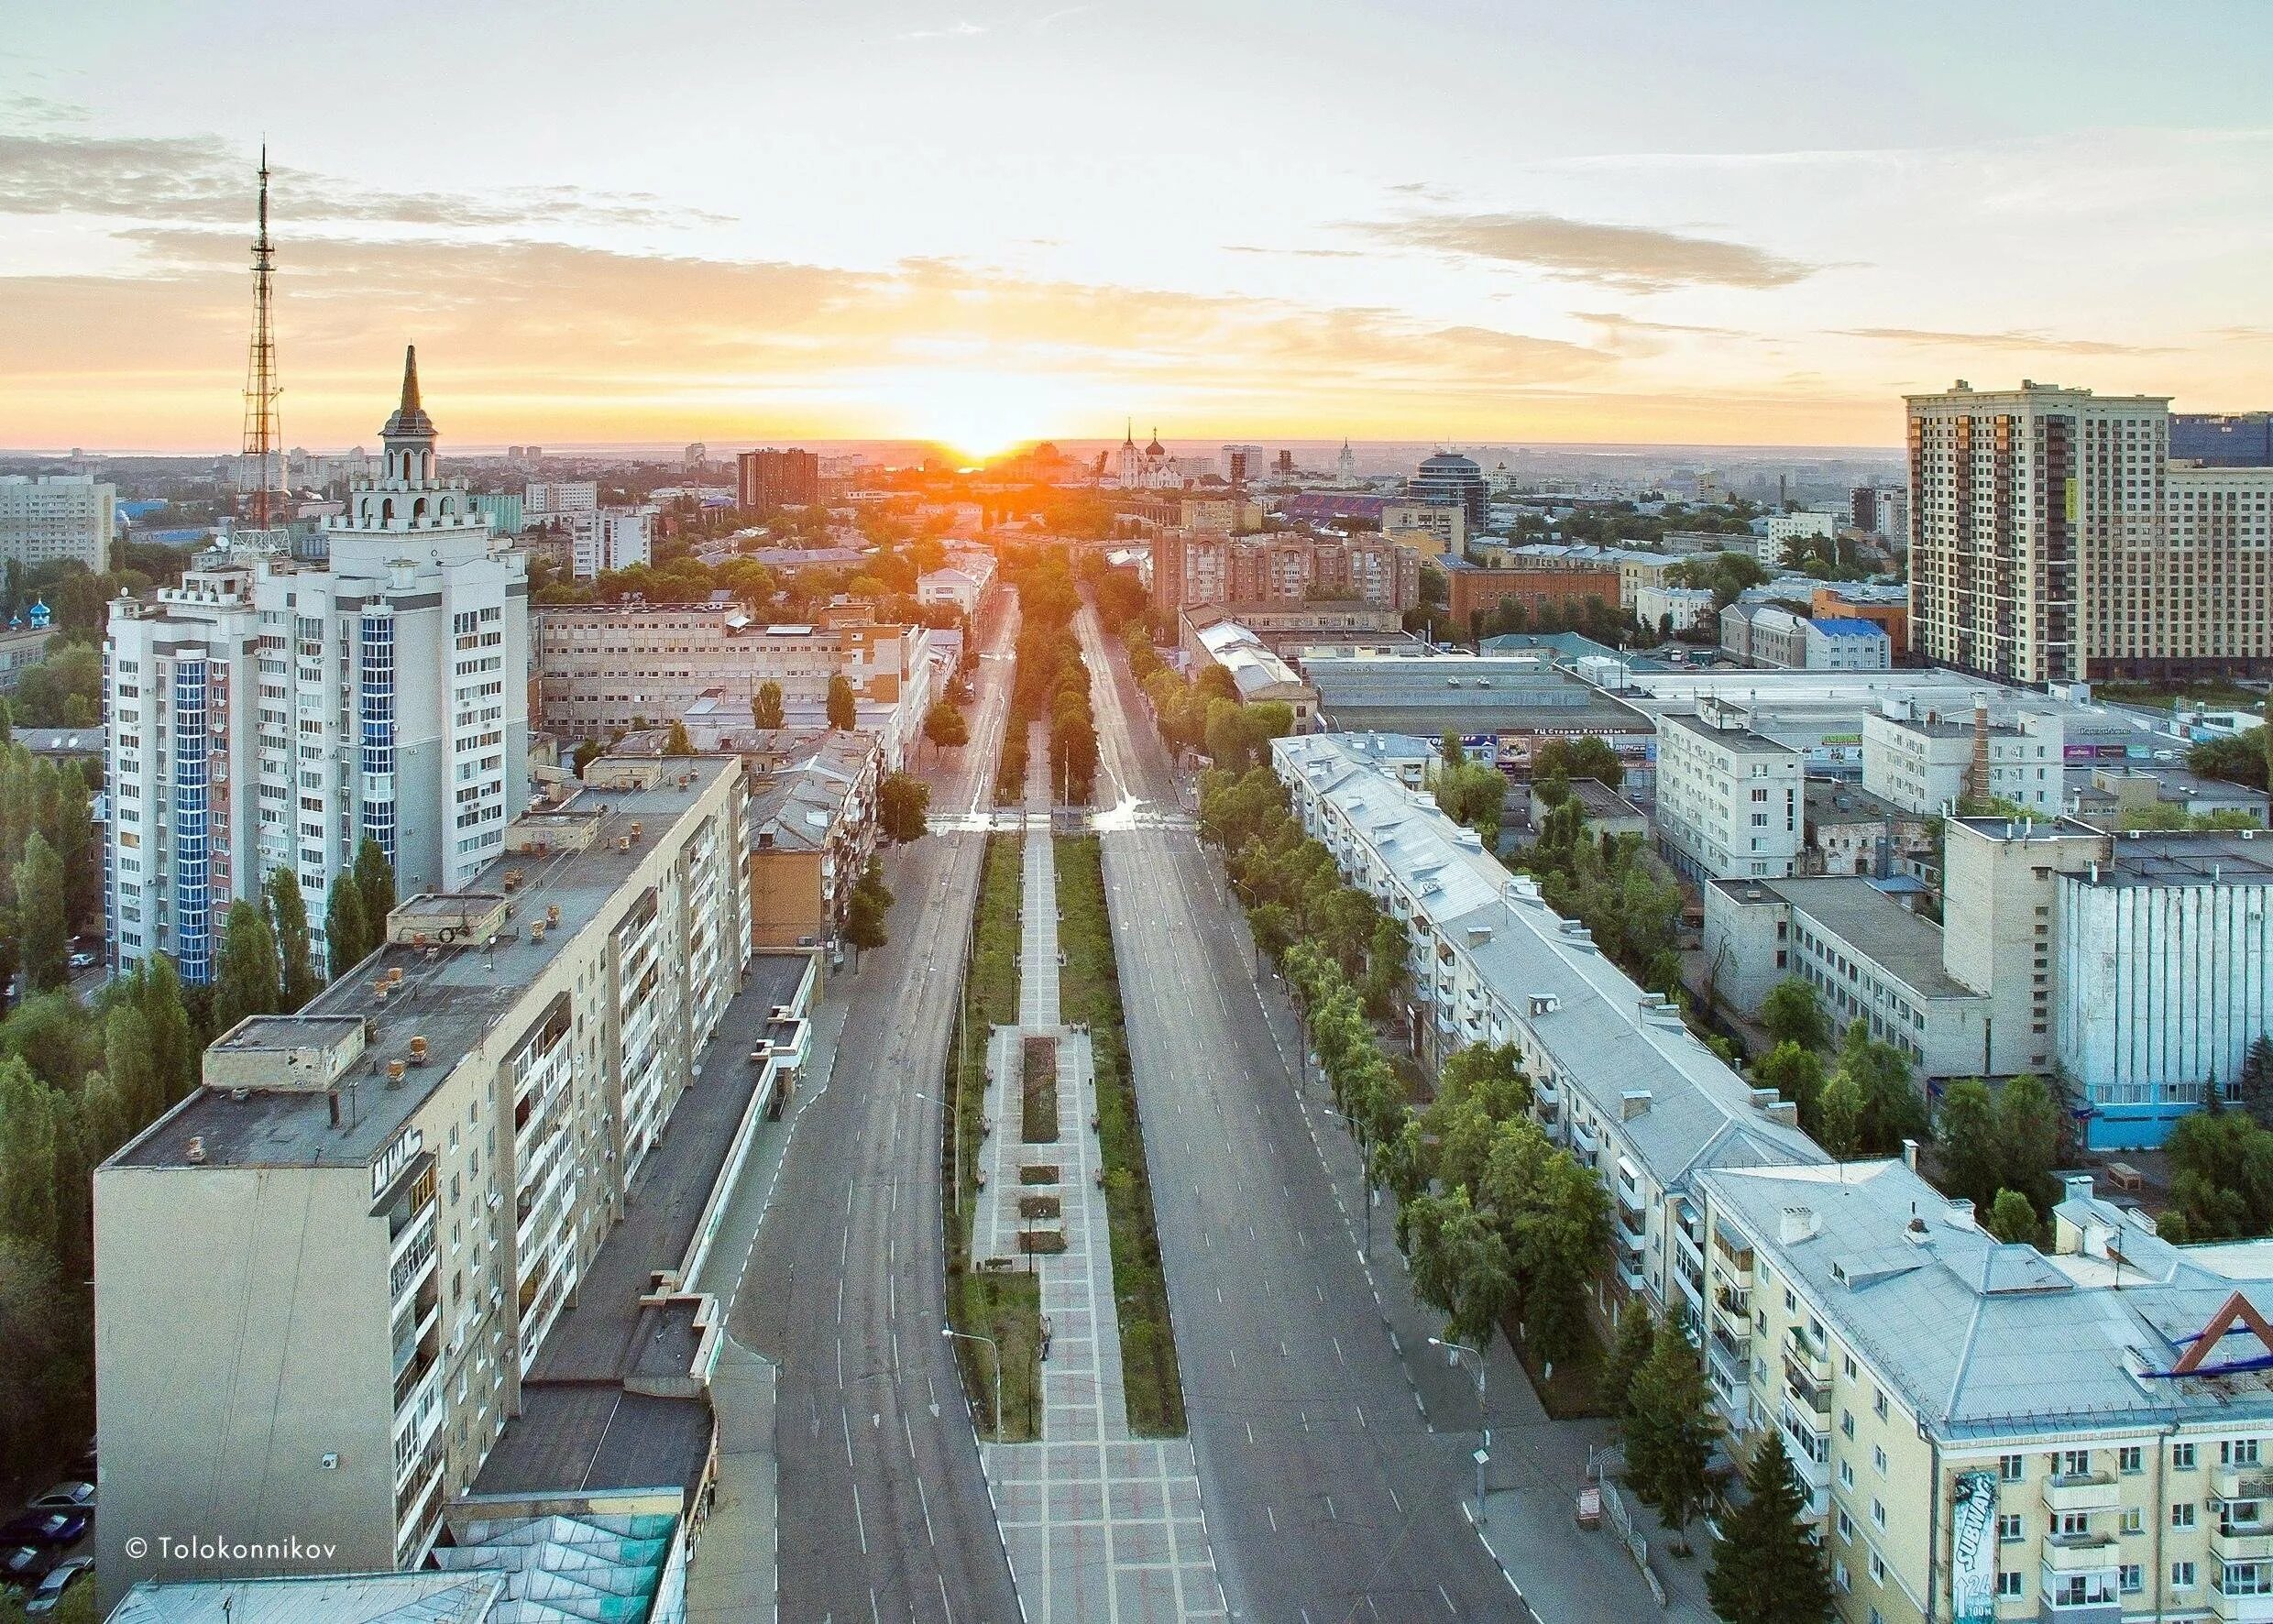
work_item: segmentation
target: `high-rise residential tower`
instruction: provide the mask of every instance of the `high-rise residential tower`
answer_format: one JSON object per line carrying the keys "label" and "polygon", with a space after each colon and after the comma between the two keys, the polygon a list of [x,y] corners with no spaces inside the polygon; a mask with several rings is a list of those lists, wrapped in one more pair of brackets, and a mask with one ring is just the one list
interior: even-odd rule
{"label": "high-rise residential tower", "polygon": [[1962,382],[1946,393],[1909,397],[1911,645],[1921,658],[2020,682],[2273,671],[2273,600],[2267,577],[2273,549],[2273,467],[2208,466],[2173,455],[2168,397],[2111,396],[2026,381],[2015,391],[1976,391]]}
{"label": "high-rise residential tower", "polygon": [[311,568],[258,543],[205,555],[178,587],[113,603],[105,646],[112,818],[106,865],[106,900],[115,959],[122,970],[159,950],[174,954],[186,981],[207,981],[229,901],[256,894],[269,871],[291,868],[318,931],[330,885],[368,835],[393,861],[400,892],[457,889],[497,854],[526,780],[528,625],[525,559],[498,543],[463,486],[436,473],[434,425],[422,408],[414,353],[407,355],[400,405],[385,425],[381,475],[353,486],[346,513],[326,521],[327,565]]}

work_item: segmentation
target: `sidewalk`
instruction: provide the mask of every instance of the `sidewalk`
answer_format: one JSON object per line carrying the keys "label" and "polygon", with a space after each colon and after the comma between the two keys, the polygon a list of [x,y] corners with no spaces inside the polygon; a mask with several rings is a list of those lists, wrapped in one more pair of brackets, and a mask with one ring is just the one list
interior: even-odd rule
{"label": "sidewalk", "polygon": [[774,1367],[769,1361],[728,1336],[711,1384],[718,1426],[719,1464],[714,1498],[701,1543],[687,1569],[687,1624],[756,1624],[777,1617],[779,1520],[777,1494],[778,1461],[774,1452]]}

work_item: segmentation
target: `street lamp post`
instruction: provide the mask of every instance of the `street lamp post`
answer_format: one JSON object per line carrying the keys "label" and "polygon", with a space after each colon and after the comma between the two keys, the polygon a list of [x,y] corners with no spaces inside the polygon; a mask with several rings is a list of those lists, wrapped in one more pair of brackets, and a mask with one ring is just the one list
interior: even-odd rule
{"label": "street lamp post", "polygon": [[942,1327],[943,1336],[949,1339],[957,1339],[983,1344],[990,1348],[992,1355],[994,1406],[994,1429],[995,1442],[1004,1441],[1005,1418],[1003,1414],[1001,1392],[1002,1365],[999,1344],[994,1339],[983,1334],[960,1332],[950,1325]]}

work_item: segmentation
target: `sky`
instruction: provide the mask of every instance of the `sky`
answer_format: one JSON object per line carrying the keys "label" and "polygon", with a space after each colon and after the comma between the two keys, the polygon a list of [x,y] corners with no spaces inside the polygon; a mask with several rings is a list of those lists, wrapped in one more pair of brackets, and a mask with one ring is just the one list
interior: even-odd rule
{"label": "sky", "polygon": [[254,168],[270,146],[284,438],[320,450],[373,442],[413,341],[428,405],[448,445],[924,437],[980,455],[1032,437],[1115,438],[1127,419],[1172,441],[1351,437],[1501,444],[1899,444],[1902,392],[2023,379],[2174,395],[2181,411],[2273,406],[2265,270],[2273,244],[2273,7],[2261,0],[1876,5],[1508,0],[464,0],[440,11],[313,0],[86,0],[17,9],[0,40],[0,447],[234,450],[241,433]]}

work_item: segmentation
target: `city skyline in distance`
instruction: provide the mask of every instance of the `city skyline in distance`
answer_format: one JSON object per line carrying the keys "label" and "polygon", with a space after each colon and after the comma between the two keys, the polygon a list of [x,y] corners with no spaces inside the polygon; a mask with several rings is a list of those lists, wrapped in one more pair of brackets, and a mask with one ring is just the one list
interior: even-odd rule
{"label": "city skyline in distance", "polygon": [[[2048,379],[2104,391],[2171,393],[2184,411],[2254,408],[2273,329],[2253,325],[2257,266],[2273,230],[2261,50],[2273,19],[2245,5],[2205,5],[2144,29],[2114,5],[1915,8],[1899,34],[1796,5],[1757,5],[1758,26],[1735,30],[1672,5],[1574,18],[1540,6],[1238,8],[1003,5],[967,16],[897,3],[753,16],[706,1],[549,31],[511,7],[459,18],[448,41],[294,14],[300,58],[358,62],[357,72],[278,76],[252,42],[274,8],[30,16],[1,65],[0,445],[218,452],[236,440],[258,142],[272,140],[282,437],[320,450],[369,440],[401,344],[416,341],[443,424],[457,445],[908,439],[980,457],[1025,441],[1109,442],[1128,412],[1181,444],[1222,440],[1876,448],[1900,444],[1902,392]],[[513,107],[469,90],[453,60],[546,89]]]}

